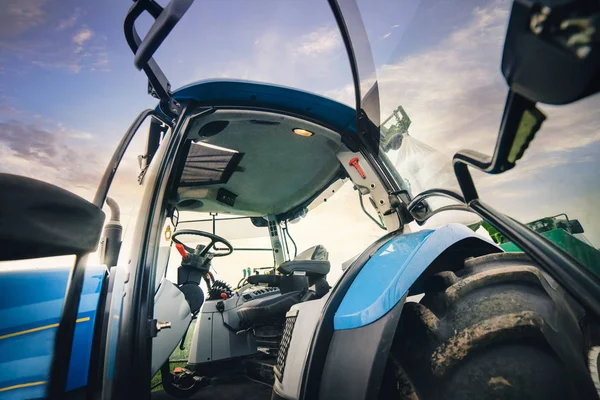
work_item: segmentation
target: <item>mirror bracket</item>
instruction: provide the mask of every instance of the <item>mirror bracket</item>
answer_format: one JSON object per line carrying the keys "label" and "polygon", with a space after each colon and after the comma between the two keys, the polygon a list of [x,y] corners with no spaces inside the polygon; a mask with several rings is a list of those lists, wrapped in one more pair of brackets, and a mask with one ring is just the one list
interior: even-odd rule
{"label": "mirror bracket", "polygon": [[[472,150],[462,150],[456,153],[453,161],[456,168],[462,169],[461,164],[469,165],[489,174],[498,174],[513,168],[518,160],[522,157],[525,151],[546,118],[544,114],[536,107],[535,103],[510,89],[508,94],[494,153],[492,157],[483,154]],[[475,196],[468,196],[465,193],[465,197],[477,197]]]}

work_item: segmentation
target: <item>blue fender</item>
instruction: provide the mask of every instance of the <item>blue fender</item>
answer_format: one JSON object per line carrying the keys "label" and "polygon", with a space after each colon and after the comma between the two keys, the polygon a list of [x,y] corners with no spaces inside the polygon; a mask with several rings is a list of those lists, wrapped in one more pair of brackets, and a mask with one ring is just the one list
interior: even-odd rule
{"label": "blue fender", "polygon": [[369,324],[381,318],[397,304],[419,277],[438,256],[451,246],[467,238],[476,238],[502,250],[491,242],[476,234],[471,229],[459,224],[450,224],[434,230],[424,230],[394,237],[381,247],[364,265],[351,285],[334,316],[334,330],[341,330],[358,328]]}
{"label": "blue fender", "polygon": [[[65,267],[42,269],[4,270],[0,272],[0,399],[44,398],[52,360],[54,341],[63,305],[67,282],[71,267]],[[86,270],[78,314],[67,385],[67,390],[73,390],[85,386],[87,381],[96,314],[99,300],[106,273],[106,266],[90,266]]]}

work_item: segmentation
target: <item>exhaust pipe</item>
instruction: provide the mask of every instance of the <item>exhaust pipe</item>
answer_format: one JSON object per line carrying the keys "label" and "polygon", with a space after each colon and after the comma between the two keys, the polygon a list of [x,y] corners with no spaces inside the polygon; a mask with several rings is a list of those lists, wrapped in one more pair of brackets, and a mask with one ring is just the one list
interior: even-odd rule
{"label": "exhaust pipe", "polygon": [[117,263],[122,240],[122,226],[120,222],[120,209],[116,201],[112,197],[107,197],[106,204],[111,209],[111,215],[110,219],[106,224],[104,228],[102,238],[100,244],[100,260],[109,267],[115,266]]}

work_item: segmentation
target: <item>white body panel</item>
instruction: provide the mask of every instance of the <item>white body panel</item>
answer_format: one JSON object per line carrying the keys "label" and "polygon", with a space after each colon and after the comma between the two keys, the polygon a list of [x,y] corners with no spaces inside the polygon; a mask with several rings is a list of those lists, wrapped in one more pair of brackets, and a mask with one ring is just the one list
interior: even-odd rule
{"label": "white body panel", "polygon": [[224,301],[224,310],[222,316],[215,306],[220,301],[206,300],[197,319],[189,355],[188,364],[195,365],[215,361],[255,354],[258,350],[252,332],[232,332],[222,323],[225,322],[232,327],[237,328],[240,324],[236,309],[244,303],[240,295],[243,291],[237,293],[231,298]]}
{"label": "white body panel", "polygon": [[309,350],[317,324],[321,318],[323,308],[330,294],[328,294],[320,299],[297,304],[291,307],[290,312],[297,310],[298,313],[288,351],[282,381],[275,379],[273,389],[281,396],[287,399],[298,399],[300,395],[301,382],[305,364],[307,360]]}

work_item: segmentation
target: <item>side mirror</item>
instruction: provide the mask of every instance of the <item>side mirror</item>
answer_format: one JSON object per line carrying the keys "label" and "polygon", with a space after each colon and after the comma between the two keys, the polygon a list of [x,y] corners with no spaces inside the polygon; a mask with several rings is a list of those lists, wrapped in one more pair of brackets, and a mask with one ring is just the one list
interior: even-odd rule
{"label": "side mirror", "polygon": [[569,221],[570,225],[570,229],[572,234],[580,234],[584,233],[584,229],[580,222],[576,219],[573,219]]}
{"label": "side mirror", "polygon": [[101,209],[73,193],[42,181],[10,174],[0,174],[0,245],[0,261],[16,260],[86,253],[94,251],[97,247],[102,229],[105,216]]}
{"label": "side mirror", "polygon": [[593,94],[600,90],[600,57],[598,45],[600,38],[600,7],[598,3],[578,0],[567,0],[558,2],[548,0],[534,1],[515,0],[512,9],[505,42],[502,63],[502,71],[511,90],[534,102],[559,105],[570,103]]}
{"label": "side mirror", "polygon": [[455,171],[465,199],[469,201],[478,197],[467,169],[467,164],[492,175],[502,173],[514,167],[517,161],[521,158],[546,117],[536,106],[537,102],[558,105],[567,104],[591,95],[600,90],[600,11],[599,3],[582,0],[566,0],[558,2],[547,0],[536,1],[514,0],[506,36],[502,64],[502,72],[510,88],[493,157],[471,150],[461,150],[454,157]]}

